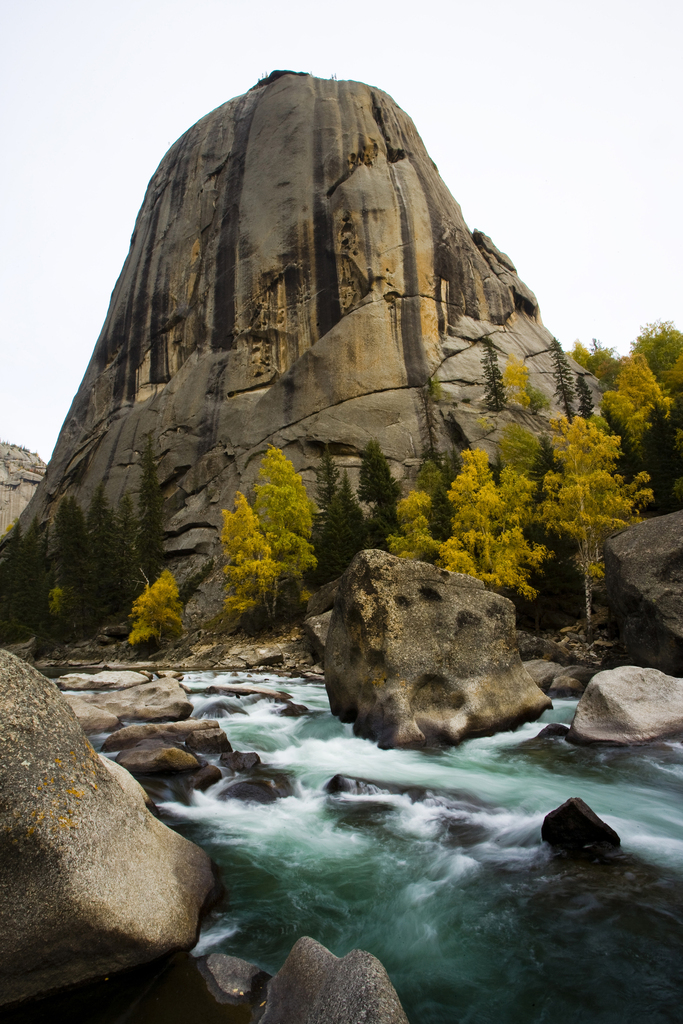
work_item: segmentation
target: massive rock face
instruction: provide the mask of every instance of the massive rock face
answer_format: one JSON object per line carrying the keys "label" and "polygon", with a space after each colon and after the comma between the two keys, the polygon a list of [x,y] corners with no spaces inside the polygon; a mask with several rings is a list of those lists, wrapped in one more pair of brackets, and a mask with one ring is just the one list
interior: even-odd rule
{"label": "massive rock face", "polygon": [[[152,432],[166,498],[167,555],[208,555],[216,551],[221,507],[231,507],[236,487],[247,490],[257,475],[258,456],[270,442],[283,448],[309,483],[325,442],[354,478],[363,446],[376,436],[399,477],[412,478],[425,447],[475,443],[492,450],[499,429],[513,417],[537,430],[540,420],[519,408],[491,417],[497,429],[482,435],[481,339],[492,336],[502,357],[513,351],[526,361],[532,382],[552,396],[548,342],[534,295],[519,278],[512,262],[482,232],[469,230],[408,116],[381,90],[356,82],[323,80],[280,72],[204,117],[172,146],[151,180],[100,338],[65,422],[45,480],[28,514],[51,516],[61,495],[70,491],[86,504],[101,479],[114,502],[127,489],[137,489],[144,436]],[[428,400],[425,386],[432,376],[443,382],[443,400]]]}
{"label": "massive rock face", "polygon": [[0,649],[0,982],[0,1006],[36,997],[150,961],[170,951],[191,948],[196,942],[200,913],[216,889],[210,861],[203,851],[162,824],[146,809],[144,791],[125,769],[96,754],[58,688],[33,668]]}
{"label": "massive rock face", "polygon": [[353,724],[356,735],[377,740],[381,748],[453,745],[468,737],[491,734],[536,719],[553,705],[523,668],[515,641],[515,611],[511,601],[487,591],[481,581],[417,561],[402,559],[377,550],[359,552],[340,580],[325,647],[325,681],[332,713]]}
{"label": "massive rock face", "polygon": [[30,501],[45,472],[45,465],[38,455],[18,446],[0,442],[0,537],[15,519],[19,517]]}

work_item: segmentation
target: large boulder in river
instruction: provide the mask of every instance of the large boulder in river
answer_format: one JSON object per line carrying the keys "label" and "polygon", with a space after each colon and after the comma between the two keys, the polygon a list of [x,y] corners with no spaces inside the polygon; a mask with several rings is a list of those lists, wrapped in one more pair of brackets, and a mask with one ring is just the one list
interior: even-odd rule
{"label": "large boulder in river", "polygon": [[162,824],[146,809],[144,791],[127,771],[95,753],[69,706],[52,682],[18,659],[0,649],[0,1005],[10,1004],[102,977],[195,945],[201,913],[216,889],[210,860],[202,850]]}
{"label": "large boulder in river", "polygon": [[[78,695],[78,700],[114,715],[119,719],[131,722],[139,721],[152,722],[174,721],[188,718],[193,710],[193,706],[187,698],[187,694],[176,680],[167,678],[133,686],[124,690],[106,691],[99,693],[83,693]],[[74,709],[81,706],[80,702]]]}
{"label": "large boulder in river", "polygon": [[[22,521],[50,519],[64,493],[86,505],[102,480],[110,502],[138,489],[145,437],[151,433],[165,499],[166,551],[179,578],[216,555],[216,564],[185,608],[189,620],[219,609],[223,598],[220,553],[221,509],[231,508],[237,487],[246,493],[256,480],[260,455],[270,442],[283,449],[312,488],[319,455],[326,443],[357,482],[360,453],[370,439],[377,437],[398,479],[414,480],[423,450],[475,443],[492,455],[503,428],[514,421],[536,432],[548,429],[548,418],[514,407],[492,414],[485,405],[481,362],[485,338],[493,341],[503,363],[510,352],[525,362],[530,382],[546,394],[556,414],[549,331],[542,324],[536,297],[520,278],[513,262],[482,231],[470,230],[410,119],[384,91],[358,82],[319,79],[307,74],[277,71],[244,94],[210,112],[175,142],[152,177],[133,232],[130,249],[87,371],[67,416],[46,475]],[[426,403],[425,388],[434,376],[441,382],[441,397]],[[595,379],[571,359],[573,372],[584,375],[599,401]],[[494,426],[484,437],[479,420],[484,413]]]}
{"label": "large boulder in river", "polygon": [[353,722],[356,734],[377,740],[381,747],[413,747],[455,744],[468,737],[491,734],[537,718],[553,705],[523,668],[515,642],[515,610],[512,602],[485,589],[483,583],[468,576],[447,571],[419,561],[398,558],[376,549],[358,553],[340,581],[326,644],[325,679],[332,712],[346,722]]}
{"label": "large boulder in river", "polygon": [[683,734],[683,679],[669,676],[655,669],[624,666],[616,669],[603,671],[593,676],[579,702],[567,739],[576,744],[600,742],[619,745],[640,744]]}
{"label": "large boulder in river", "polygon": [[634,663],[675,676],[683,676],[683,510],[645,521],[615,535],[607,540],[604,547],[605,583],[611,606],[619,622],[622,639]]}

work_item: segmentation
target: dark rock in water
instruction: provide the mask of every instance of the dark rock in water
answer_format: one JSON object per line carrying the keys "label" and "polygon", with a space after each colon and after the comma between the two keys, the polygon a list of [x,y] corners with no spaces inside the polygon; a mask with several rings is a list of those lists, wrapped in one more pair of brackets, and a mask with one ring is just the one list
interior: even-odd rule
{"label": "dark rock in water", "polygon": [[199,761],[193,754],[179,746],[166,746],[163,740],[143,741],[135,747],[129,748],[119,753],[116,758],[117,763],[133,774],[154,774],[158,773],[171,774],[194,770],[200,767]]}
{"label": "dark rock in water", "polygon": [[[139,488],[141,438],[151,432],[163,489],[167,555],[199,565],[220,554],[221,509],[232,508],[236,489],[247,492],[257,478],[259,453],[273,441],[311,481],[322,446],[330,442],[336,455],[357,456],[375,435],[400,476],[415,480],[417,450],[478,442],[492,457],[502,428],[512,416],[532,430],[547,430],[547,419],[510,408],[483,440],[478,420],[486,410],[481,387],[482,339],[493,336],[503,364],[509,352],[524,360],[532,383],[548,396],[556,412],[549,331],[543,326],[536,298],[519,277],[512,261],[481,231],[470,231],[408,116],[381,90],[361,83],[287,74],[216,108],[176,140],[151,179],[100,337],[63,427],[48,470],[22,518],[22,525],[51,516],[61,495],[71,494],[87,505],[97,483],[104,481],[110,503]],[[221,608],[223,580],[218,557],[216,566],[186,605],[186,619],[196,621]],[[444,416],[425,409],[424,387],[436,375],[442,384]],[[571,361],[599,398],[596,379]]]}
{"label": "dark rock in water", "polygon": [[619,622],[622,640],[635,664],[656,669],[675,677],[683,677],[683,510],[671,514],[644,521],[617,534],[606,541],[604,547],[605,583],[611,606]]}
{"label": "dark rock in water", "polygon": [[192,789],[203,791],[221,780],[223,776],[221,770],[216,765],[208,764],[194,773],[190,778],[190,781]]}
{"label": "dark rock in water", "polygon": [[620,745],[640,744],[683,735],[683,679],[669,676],[655,669],[627,666],[600,672],[594,675],[581,698],[567,738],[570,742],[583,745],[598,742]]}
{"label": "dark rock in water", "polygon": [[562,738],[566,737],[569,731],[569,726],[559,723],[551,723],[547,725],[537,734],[536,739],[547,738]]}
{"label": "dark rock in water", "polygon": [[233,771],[240,772],[249,770],[262,763],[260,757],[256,752],[242,752],[235,751],[222,754],[220,758],[221,763]]}
{"label": "dark rock in water", "polygon": [[325,680],[332,713],[353,724],[355,734],[377,740],[380,747],[417,747],[456,744],[467,737],[490,734],[536,719],[553,705],[523,669],[515,643],[515,608],[510,601],[485,589],[481,581],[422,562],[399,558],[377,550],[360,551],[340,580],[326,648]]}
{"label": "dark rock in water", "polygon": [[542,839],[551,845],[570,850],[575,850],[598,844],[607,844],[614,847],[620,846],[620,838],[614,830],[597,816],[582,799],[574,797],[568,800],[545,817],[542,827]]}
{"label": "dark rock in water", "polygon": [[293,794],[293,788],[288,778],[284,776],[276,776],[272,778],[255,778],[231,783],[221,794],[222,799],[237,799],[247,802],[254,802],[262,804],[272,803],[279,799]]}
{"label": "dark rock in water", "polygon": [[306,614],[306,618],[317,617],[328,611],[332,610],[340,578],[339,578],[323,585],[310,598],[307,605]]}
{"label": "dark rock in water", "polygon": [[236,1005],[256,1002],[260,997],[264,986],[271,976],[256,966],[241,959],[223,954],[211,954],[197,959],[197,967],[205,981],[210,992],[218,1003]]}
{"label": "dark rock in water", "polygon": [[287,701],[283,707],[277,709],[276,712],[280,717],[299,717],[308,714],[308,709],[306,706]]}
{"label": "dark rock in water", "polygon": [[201,730],[195,730],[190,733],[185,741],[188,749],[197,753],[212,754],[227,752],[231,751],[231,746],[224,731],[221,728],[217,727],[213,729]]}
{"label": "dark rock in water", "polygon": [[291,699],[291,695],[283,691],[278,691],[263,687],[257,687],[240,684],[230,685],[226,684],[210,685],[204,692],[208,695],[212,695],[217,694],[222,695],[239,697],[248,696],[260,696],[268,699],[279,700],[287,700]]}
{"label": "dark rock in water", "polygon": [[382,785],[367,780],[336,774],[323,787],[324,791],[330,794],[346,793],[359,796],[387,794],[393,792],[407,792],[409,788],[387,784]]}
{"label": "dark rock in water", "polygon": [[177,949],[189,949],[195,944],[200,914],[215,892],[215,880],[207,854],[148,814],[143,790],[124,768],[96,754],[65,699],[52,682],[23,662],[0,650],[0,848],[0,1005],[32,999],[153,960]]}
{"label": "dark rock in water", "polygon": [[[139,724],[129,726],[119,729],[106,738],[102,746],[104,752],[126,749],[138,745],[142,740],[153,739],[161,739],[168,740],[170,745],[186,742],[200,732],[213,732],[220,728],[217,721],[208,719],[187,719],[181,722],[174,722]],[[220,749],[225,750],[230,749],[229,745]]]}
{"label": "dark rock in water", "polygon": [[338,958],[314,940],[305,936],[296,942],[281,969],[268,985],[266,1008],[260,1024],[355,1024],[362,1021],[368,1024],[409,1024],[399,999],[382,964],[369,953],[355,949],[342,958]]}

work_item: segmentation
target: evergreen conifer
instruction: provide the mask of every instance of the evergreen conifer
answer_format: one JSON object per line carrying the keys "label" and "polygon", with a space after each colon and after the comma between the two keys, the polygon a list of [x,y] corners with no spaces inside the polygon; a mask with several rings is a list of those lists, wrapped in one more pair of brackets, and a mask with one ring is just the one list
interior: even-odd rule
{"label": "evergreen conifer", "polygon": [[365,547],[388,550],[387,535],[399,532],[397,505],[400,495],[400,484],[392,477],[388,461],[377,440],[369,441],[362,454],[358,493],[359,500],[369,506],[369,513],[365,521]]}
{"label": "evergreen conifer", "polygon": [[681,403],[677,403],[669,413],[663,402],[658,402],[650,412],[647,429],[643,437],[643,464],[650,476],[650,484],[654,494],[654,504],[658,512],[663,514],[672,512],[681,508],[681,502],[674,493],[674,486],[678,478],[683,477],[683,455],[677,446],[678,414]]}
{"label": "evergreen conifer", "polygon": [[86,632],[93,625],[93,597],[94,585],[90,539],[83,510],[74,497],[68,495],[61,499],[55,518],[56,564],[56,581],[63,596],[61,604],[63,620],[68,627],[79,633]]}
{"label": "evergreen conifer", "polygon": [[115,565],[117,541],[115,515],[107,500],[102,481],[95,489],[87,512],[86,521],[89,536],[93,578],[93,616],[97,622],[115,609]]}
{"label": "evergreen conifer", "polygon": [[159,577],[164,561],[163,496],[159,483],[153,448],[151,432],[147,437],[142,459],[142,476],[138,499],[137,564],[149,586]]}
{"label": "evergreen conifer", "polygon": [[583,375],[578,374],[576,378],[576,389],[578,398],[579,406],[578,414],[586,420],[594,413],[594,406],[591,389],[586,382]]}
{"label": "evergreen conifer", "polygon": [[320,534],[315,547],[318,564],[315,574],[316,581],[323,583],[336,579],[345,571],[356,553],[362,549],[364,540],[364,524],[362,510],[350,483],[346,470],[344,470],[339,487],[329,503],[324,528]]}
{"label": "evergreen conifer", "polygon": [[557,338],[553,338],[550,349],[550,353],[553,366],[553,377],[556,385],[555,394],[563,409],[570,424],[574,415],[574,404],[576,397],[576,386],[574,382],[574,376],[566,356]]}
{"label": "evergreen conifer", "polygon": [[497,350],[490,338],[484,338],[484,351],[481,362],[484,379],[485,401],[489,410],[499,412],[506,406],[506,390],[502,373],[499,366]]}
{"label": "evergreen conifer", "polygon": [[138,531],[138,522],[133,501],[127,490],[121,497],[116,511],[114,524],[115,542],[113,569],[114,609],[118,612],[127,611],[141,584],[140,574],[137,564],[137,551],[136,542]]}

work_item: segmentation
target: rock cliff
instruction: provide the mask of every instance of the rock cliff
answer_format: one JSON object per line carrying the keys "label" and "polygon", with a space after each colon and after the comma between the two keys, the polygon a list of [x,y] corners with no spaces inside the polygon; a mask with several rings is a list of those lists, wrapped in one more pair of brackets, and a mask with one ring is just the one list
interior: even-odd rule
{"label": "rock cliff", "polygon": [[[278,72],[204,117],[171,147],[151,180],[100,337],[29,515],[51,516],[61,495],[70,492],[86,504],[99,480],[104,480],[111,500],[137,487],[144,436],[152,432],[166,499],[167,554],[181,579],[194,563],[216,551],[221,508],[231,507],[236,489],[248,490],[256,476],[260,455],[270,442],[282,448],[311,484],[318,455],[326,442],[354,481],[361,451],[370,438],[378,438],[398,478],[413,479],[426,446],[478,444],[492,453],[499,430],[513,418],[536,430],[548,424],[516,407],[482,423],[481,340],[491,336],[502,358],[514,351],[529,367],[531,382],[551,397],[550,333],[543,327],[536,298],[520,279],[512,262],[481,231],[470,231],[409,118],[383,91],[358,82],[325,80],[291,72]],[[440,400],[427,397],[430,377],[443,383]]]}
{"label": "rock cliff", "polygon": [[18,446],[0,442],[0,537],[15,519],[19,517],[30,501],[45,472],[45,464],[38,455]]}

